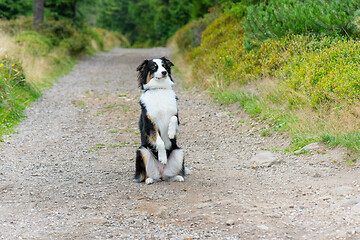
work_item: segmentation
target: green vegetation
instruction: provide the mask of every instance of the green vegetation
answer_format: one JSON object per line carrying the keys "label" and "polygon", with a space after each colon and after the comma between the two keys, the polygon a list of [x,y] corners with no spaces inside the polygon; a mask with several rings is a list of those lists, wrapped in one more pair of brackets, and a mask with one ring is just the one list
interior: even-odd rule
{"label": "green vegetation", "polygon": [[69,19],[63,18],[59,20],[48,19],[38,28],[34,29],[32,23],[32,17],[20,17],[16,19],[0,21],[0,28],[2,32],[0,35],[0,43],[2,47],[0,53],[0,135],[8,132],[20,120],[24,117],[24,109],[29,106],[31,102],[41,96],[41,90],[45,87],[51,86],[53,81],[59,76],[64,74],[70,70],[76,61],[76,57],[82,55],[90,55],[100,51],[106,51],[121,44],[127,44],[126,39],[119,34],[111,33],[101,29],[91,28],[84,24],[75,24]]}
{"label": "green vegetation", "polygon": [[[110,30],[119,32],[125,35],[134,46],[144,46],[146,47],[160,45],[164,45],[168,39],[179,29],[191,20],[195,20],[205,15],[210,12],[216,12],[220,5],[227,6],[238,0],[124,0],[120,1],[116,0],[97,0],[99,10],[97,14],[96,22],[97,26]],[[257,2],[260,0],[247,0],[247,2]]]}
{"label": "green vegetation", "polygon": [[[359,12],[360,7],[358,1],[331,1],[331,5],[326,1],[288,1],[271,0],[258,3],[243,1],[233,4],[214,20],[206,22],[207,26],[201,37],[201,44],[192,44],[187,39],[199,39],[193,30],[202,20],[197,20],[188,24],[177,32],[171,40],[171,44],[176,45],[177,64],[191,61],[191,75],[185,83],[191,85],[200,85],[209,90],[221,103],[237,103],[254,117],[269,124],[270,128],[263,132],[263,136],[269,135],[271,131],[282,132],[287,131],[292,137],[291,151],[298,149],[312,142],[323,141],[331,146],[336,145],[344,146],[356,152],[360,151],[360,91],[360,45],[358,41],[360,21]],[[307,10],[312,14],[302,14]]]}
{"label": "green vegetation", "polygon": [[248,38],[252,40],[262,41],[268,38],[280,38],[290,34],[299,34],[310,33],[332,35],[352,35],[356,29],[353,25],[352,21],[357,13],[356,11],[360,8],[360,2],[356,0],[328,1],[329,0],[305,0],[301,1],[291,0],[273,0],[261,3],[257,5],[250,6],[247,10],[246,20],[244,26]]}
{"label": "green vegetation", "polygon": [[13,126],[15,122],[19,121],[24,116],[23,111],[30,103],[32,101],[40,96],[39,90],[32,84],[26,81],[25,80],[24,72],[22,68],[21,64],[18,60],[9,58],[3,58],[0,62],[0,119],[1,124],[0,127],[0,132],[3,132],[7,129]]}

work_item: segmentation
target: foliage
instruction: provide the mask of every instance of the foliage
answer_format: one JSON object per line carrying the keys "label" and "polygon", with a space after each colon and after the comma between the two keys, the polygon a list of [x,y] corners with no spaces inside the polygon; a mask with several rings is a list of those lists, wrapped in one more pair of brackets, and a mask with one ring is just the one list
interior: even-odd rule
{"label": "foliage", "polygon": [[26,16],[31,14],[33,5],[33,0],[23,0],[19,1],[9,0],[0,0],[0,18],[12,19],[16,18],[20,16]]}
{"label": "foliage", "polygon": [[24,116],[23,111],[31,102],[40,96],[39,89],[50,86],[53,80],[57,77],[69,71],[76,61],[75,60],[79,55],[92,54],[98,51],[108,50],[115,46],[119,46],[121,42],[127,44],[125,39],[117,34],[113,34],[104,30],[90,28],[86,25],[72,24],[72,20],[64,19],[57,21],[53,19],[47,19],[36,31],[32,31],[31,17],[24,17],[8,21],[0,21],[0,28],[11,37],[4,38],[4,33],[0,33],[0,39],[5,43],[11,41],[16,47],[1,48],[0,55],[0,135],[4,133],[6,129],[10,128]]}
{"label": "foliage", "polygon": [[0,60],[0,124],[0,132],[2,132],[6,129],[12,126],[16,122],[20,120],[24,116],[23,111],[29,104],[33,100],[40,96],[40,92],[30,83],[25,80],[25,76],[20,61],[12,58],[6,57]]}
{"label": "foliage", "polygon": [[195,48],[200,46],[202,38],[202,34],[207,27],[217,16],[217,14],[208,14],[202,18],[195,20],[192,21],[187,24],[178,31],[174,35],[170,40],[169,38],[169,42],[175,42],[175,44],[179,51],[183,53],[181,54],[185,54],[189,53]]}
{"label": "foliage", "polygon": [[[191,83],[205,87],[220,101],[224,103],[232,103],[237,102],[249,113],[260,120],[267,122],[270,126],[267,136],[274,131],[278,132],[287,131],[292,137],[292,146],[289,150],[294,150],[316,141],[323,141],[333,145],[341,145],[358,152],[360,148],[360,134],[358,130],[360,126],[360,73],[358,67],[360,63],[360,44],[356,40],[327,32],[316,34],[310,34],[300,35],[288,34],[282,37],[270,38],[258,43],[258,47],[247,50],[243,22],[240,18],[239,10],[229,9],[210,24],[203,33],[200,46],[195,48],[182,46],[190,51],[192,72]],[[187,26],[183,29],[179,30],[178,34],[190,27]],[[239,7],[242,3],[236,3],[233,7]],[[356,17],[351,23],[357,23]],[[187,31],[189,35],[193,31]]]}
{"label": "foliage", "polygon": [[124,1],[104,0],[102,6],[104,6],[100,11],[97,22],[98,26],[115,31],[118,31],[124,34],[130,39],[132,43],[139,43],[147,45],[153,45],[164,44],[169,37],[178,29],[187,23],[190,18],[191,4],[189,0],[185,1],[181,0],[139,0],[135,1],[129,0]]}
{"label": "foliage", "polygon": [[[192,20],[194,21],[210,13],[216,12],[221,6],[225,7],[237,2],[241,2],[245,6],[262,1],[262,0],[174,0],[125,0],[121,1],[111,0],[100,0],[99,9],[99,14],[97,20],[97,25],[103,28],[109,29],[113,31],[117,31],[127,36],[133,44],[147,46],[162,45],[179,29]],[[198,33],[201,31],[203,19],[196,23],[192,23],[192,29]],[[198,36],[192,40],[198,39]]]}
{"label": "foliage", "polygon": [[289,34],[298,34],[311,33],[333,35],[351,35],[354,31],[354,27],[352,23],[356,10],[360,8],[360,2],[356,0],[330,1],[326,0],[305,0],[301,1],[293,0],[270,0],[268,3],[264,2],[257,5],[249,6],[247,10],[246,20],[244,26],[247,38],[252,41],[262,41],[268,38],[280,38]]}
{"label": "foliage", "polygon": [[311,106],[316,107],[320,104],[327,104],[345,101],[350,104],[357,100],[360,100],[360,71],[359,67],[360,63],[360,42],[353,40],[338,40],[329,43],[329,46],[324,46],[318,52],[318,49],[312,51],[304,52],[285,65],[284,70],[287,76],[285,85],[294,91],[307,97]]}
{"label": "foliage", "polygon": [[[82,10],[84,9],[90,9],[83,6],[97,6],[99,0],[91,1],[93,0],[45,0],[45,16],[53,18],[57,20],[64,18],[80,21],[84,19],[84,17],[87,13]],[[21,16],[28,16],[32,15],[33,11],[33,0],[0,0],[0,17],[8,19],[14,19]]]}

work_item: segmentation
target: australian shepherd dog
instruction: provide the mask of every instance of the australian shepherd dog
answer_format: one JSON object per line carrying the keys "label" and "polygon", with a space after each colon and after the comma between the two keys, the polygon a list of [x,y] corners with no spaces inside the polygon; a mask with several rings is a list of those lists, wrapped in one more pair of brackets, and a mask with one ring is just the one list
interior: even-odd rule
{"label": "australian shepherd dog", "polygon": [[140,99],[141,113],[139,123],[139,127],[141,135],[141,146],[136,153],[136,167],[134,181],[139,182],[145,181],[146,184],[151,184],[157,181],[164,180],[184,182],[185,171],[184,162],[184,150],[178,147],[176,142],[176,138],[179,128],[179,122],[177,104],[177,98],[172,88],[174,83],[171,74],[171,67],[174,66],[172,62],[164,57],[158,59],[144,60],[142,64],[138,66],[138,84],[142,91]]}

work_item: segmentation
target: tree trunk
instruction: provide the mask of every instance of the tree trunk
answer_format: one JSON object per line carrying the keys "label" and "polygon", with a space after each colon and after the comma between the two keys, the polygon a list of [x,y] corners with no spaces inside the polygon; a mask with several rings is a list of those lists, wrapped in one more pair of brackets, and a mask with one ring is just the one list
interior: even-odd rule
{"label": "tree trunk", "polygon": [[34,16],[34,26],[36,26],[42,23],[43,23],[44,17],[44,1],[46,0],[34,0],[34,12],[33,10]]}

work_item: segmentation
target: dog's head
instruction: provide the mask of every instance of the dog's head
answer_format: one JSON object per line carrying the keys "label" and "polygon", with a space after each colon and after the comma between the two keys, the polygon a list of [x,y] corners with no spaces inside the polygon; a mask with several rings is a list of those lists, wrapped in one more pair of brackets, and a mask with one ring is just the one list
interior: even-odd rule
{"label": "dog's head", "polygon": [[173,83],[173,80],[171,76],[171,67],[175,65],[169,60],[164,57],[163,58],[148,60],[144,60],[142,64],[138,66],[136,70],[139,72],[138,77],[138,83],[139,87],[143,90],[150,89],[163,88],[167,89],[172,87]]}

